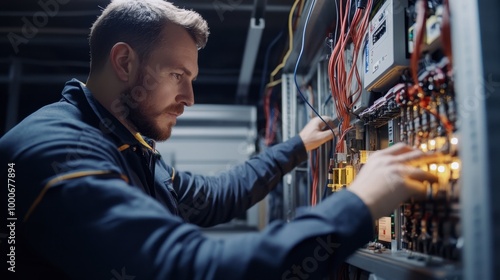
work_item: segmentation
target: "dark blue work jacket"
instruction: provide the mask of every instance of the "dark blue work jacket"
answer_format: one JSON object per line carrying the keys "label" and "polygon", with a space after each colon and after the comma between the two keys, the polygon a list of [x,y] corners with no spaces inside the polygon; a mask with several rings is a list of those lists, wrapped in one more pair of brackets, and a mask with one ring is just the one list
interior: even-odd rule
{"label": "dark blue work jacket", "polygon": [[252,233],[222,240],[209,238],[201,233],[198,226],[211,226],[228,221],[241,214],[271,191],[285,174],[308,157],[303,144],[299,136],[271,148],[244,163],[216,176],[200,176],[168,168],[154,148],[154,142],[137,135],[133,135],[116,119],[94,99],[90,91],[80,81],[72,80],[65,85],[61,101],[44,107],[29,116],[0,139],[0,152],[3,176],[7,176],[7,163],[14,163],[15,177],[15,254],[15,273],[7,270],[9,279],[15,276],[21,279],[300,279],[317,279],[331,273],[334,267],[372,236],[371,217],[368,209],[357,196],[348,191],[337,193],[312,209],[306,209],[291,222],[274,222],[260,233]]}

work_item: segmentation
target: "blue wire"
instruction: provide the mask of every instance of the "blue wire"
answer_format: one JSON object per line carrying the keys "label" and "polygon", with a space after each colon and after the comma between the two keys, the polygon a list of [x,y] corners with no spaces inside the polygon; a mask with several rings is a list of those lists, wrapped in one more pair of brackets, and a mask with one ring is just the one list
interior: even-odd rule
{"label": "blue wire", "polygon": [[326,106],[328,102],[332,99],[332,95],[330,93],[328,97],[325,101],[324,104]]}
{"label": "blue wire", "polygon": [[268,46],[266,50],[266,52],[264,60],[264,65],[261,80],[261,84],[260,93],[261,99],[264,95],[264,93],[266,82],[267,71],[268,66],[270,53],[272,48],[279,40],[283,34],[283,29],[273,40]]}
{"label": "blue wire", "polygon": [[310,7],[304,24],[303,32],[302,36],[301,47],[294,71],[294,81],[298,91],[300,95],[304,101],[312,110],[326,125],[331,131],[335,138],[335,134],[333,130],[330,126],[319,114],[314,108],[307,100],[305,96],[303,94],[300,89],[300,87],[297,81],[297,72],[300,61],[304,50],[305,40],[306,29],[313,9],[316,3],[316,0],[313,0],[313,1]]}
{"label": "blue wire", "polygon": [[328,181],[325,185],[322,196],[322,200],[324,200],[327,196],[328,183]]}
{"label": "blue wire", "polygon": [[335,46],[337,42],[336,43],[337,37],[338,29],[340,21],[339,20],[339,15],[338,4],[337,0],[335,0],[336,16],[336,24],[334,38],[333,36],[332,48],[333,50],[333,46]]}
{"label": "blue wire", "polygon": [[350,17],[351,14],[352,0],[349,1],[349,5],[348,18],[347,23],[350,27],[351,22],[351,18]]}

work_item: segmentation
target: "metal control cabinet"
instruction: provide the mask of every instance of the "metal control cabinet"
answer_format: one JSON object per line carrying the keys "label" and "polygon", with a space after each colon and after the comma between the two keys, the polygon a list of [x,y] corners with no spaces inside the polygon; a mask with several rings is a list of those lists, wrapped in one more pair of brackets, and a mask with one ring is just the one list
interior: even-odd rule
{"label": "metal control cabinet", "polygon": [[[384,279],[496,279],[500,273],[500,258],[493,252],[500,244],[500,188],[500,177],[495,160],[500,158],[500,109],[500,54],[497,50],[500,43],[500,19],[496,13],[500,10],[500,1],[463,0],[459,1],[449,1],[451,18],[451,31],[453,54],[453,84],[455,91],[458,145],[461,168],[460,177],[459,198],[452,206],[460,222],[454,230],[458,236],[455,246],[460,253],[458,258],[442,258],[405,249],[401,242],[403,232],[396,230],[391,248],[384,251],[361,249],[346,260],[348,264]],[[399,130],[402,117],[397,113],[388,116],[381,122],[375,119],[365,123],[355,132],[363,135],[362,146],[367,150],[379,149],[396,142],[398,138],[408,137],[406,129]],[[380,74],[373,70],[371,76],[364,73],[364,84],[368,89],[386,92],[388,83],[394,85],[396,77],[387,73],[397,70],[396,76],[400,74],[399,65],[407,65],[406,46],[397,48],[401,53],[390,47],[408,43],[403,34],[401,41],[392,37],[384,51],[398,57],[386,67],[379,63]],[[324,59],[302,61],[298,74],[305,78],[304,84],[311,85],[318,101],[317,107],[322,114],[334,115],[332,104],[324,101],[330,93],[329,86],[323,82],[327,79]],[[297,121],[293,115],[296,92],[291,80],[294,76],[285,73],[283,81],[283,129],[285,133],[298,132],[299,124],[295,126],[289,122]],[[370,31],[370,38],[381,37],[371,43],[373,48],[385,34],[375,36],[381,29],[385,18],[396,15],[382,9],[373,18],[377,22]],[[322,30],[336,20],[334,14],[315,13],[322,18],[310,22],[306,30]],[[295,213],[297,190],[291,186],[286,195],[290,198],[284,209],[291,219]],[[329,53],[320,47],[315,49],[306,48],[304,57],[323,57]],[[383,7],[399,8],[403,12],[407,2],[387,0]],[[394,228],[401,228],[402,220],[398,219],[404,209],[395,210]],[[329,159],[329,147],[320,148],[321,160]],[[295,39],[292,57],[296,57],[301,42]],[[317,0],[317,7],[323,7],[328,0]],[[285,183],[294,184],[294,177],[285,177]],[[284,68],[290,70],[296,61],[289,61]],[[301,18],[297,30],[302,30],[305,21]],[[353,125],[359,124],[358,116],[353,116]],[[368,63],[372,70],[378,58]],[[383,57],[386,55],[373,53],[371,57]],[[320,174],[324,183],[326,174],[324,170]],[[395,105],[384,103],[386,110]],[[385,102],[394,97],[387,93]],[[305,10],[309,8],[311,1],[306,1]],[[397,25],[404,34],[404,19],[402,26]],[[329,164],[322,162],[319,167],[324,168]],[[290,130],[286,131],[285,124]]]}

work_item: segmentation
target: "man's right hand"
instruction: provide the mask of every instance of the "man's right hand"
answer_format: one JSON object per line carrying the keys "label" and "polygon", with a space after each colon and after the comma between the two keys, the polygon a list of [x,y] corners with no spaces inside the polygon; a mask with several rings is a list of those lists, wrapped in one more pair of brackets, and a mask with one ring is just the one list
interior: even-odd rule
{"label": "man's right hand", "polygon": [[426,186],[425,182],[433,183],[437,181],[437,177],[416,167],[411,166],[410,163],[425,159],[433,156],[427,155],[402,143],[398,143],[393,146],[383,150],[378,151],[371,155],[368,161],[363,167],[351,185],[348,190],[358,195],[369,208],[374,219],[387,215],[390,211],[394,209],[402,202],[412,196],[423,196],[426,192]]}

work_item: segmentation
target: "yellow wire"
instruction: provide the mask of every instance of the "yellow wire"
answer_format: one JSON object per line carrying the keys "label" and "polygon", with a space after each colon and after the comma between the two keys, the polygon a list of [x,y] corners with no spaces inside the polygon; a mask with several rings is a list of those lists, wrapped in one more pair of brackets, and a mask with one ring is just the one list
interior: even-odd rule
{"label": "yellow wire", "polygon": [[269,83],[268,83],[266,87],[268,88],[273,87],[281,83],[283,81],[280,79]]}
{"label": "yellow wire", "polygon": [[277,66],[270,75],[270,81],[267,86],[268,87],[275,86],[273,85],[269,85],[274,82],[274,77],[285,65],[285,63],[290,55],[292,51],[293,47],[293,32],[292,28],[293,14],[298,4],[301,0],[296,0],[292,6],[292,7],[289,14],[288,22],[289,42],[289,47],[287,51],[287,52],[283,58],[282,62],[278,65]]}

